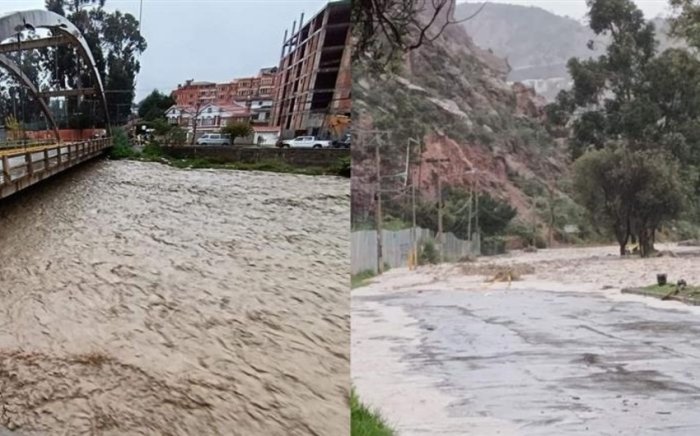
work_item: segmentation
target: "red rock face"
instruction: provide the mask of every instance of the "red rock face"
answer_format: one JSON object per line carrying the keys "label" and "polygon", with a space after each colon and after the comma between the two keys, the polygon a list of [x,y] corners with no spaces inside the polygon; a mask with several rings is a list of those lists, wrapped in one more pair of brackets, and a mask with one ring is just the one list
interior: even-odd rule
{"label": "red rock face", "polygon": [[[520,220],[534,220],[532,201],[522,190],[523,180],[533,178],[545,185],[551,185],[562,176],[566,163],[564,147],[556,143],[540,125],[545,119],[545,100],[523,84],[509,85],[505,79],[509,69],[507,62],[476,46],[461,25],[447,26],[442,36],[405,56],[406,64],[398,81],[387,75],[381,77],[355,76],[353,95],[354,105],[358,113],[353,116],[356,128],[370,129],[374,119],[386,129],[395,124],[397,132],[409,130],[411,126],[418,125],[428,131],[422,138],[421,156],[411,156],[410,178],[417,181],[419,195],[430,201],[438,197],[438,177],[442,186],[474,188],[508,202],[518,209]],[[376,171],[373,147],[364,147],[356,141],[353,145],[353,217],[370,216],[375,204]],[[405,139],[397,133],[391,153],[382,153],[382,174],[398,174],[406,169]],[[383,189],[393,189],[393,180],[387,179],[383,184]],[[391,194],[384,197],[391,202]]]}

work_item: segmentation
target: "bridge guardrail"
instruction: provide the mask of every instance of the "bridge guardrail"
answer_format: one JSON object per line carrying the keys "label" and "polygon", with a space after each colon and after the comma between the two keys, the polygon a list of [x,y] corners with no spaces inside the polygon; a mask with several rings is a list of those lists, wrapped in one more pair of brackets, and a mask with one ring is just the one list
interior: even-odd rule
{"label": "bridge guardrail", "polygon": [[24,148],[4,149],[0,148],[0,161],[2,168],[2,173],[0,177],[0,198],[5,197],[77,164],[100,154],[111,145],[111,138],[101,138],[77,142],[70,142],[48,145],[37,145]]}
{"label": "bridge guardrail", "polygon": [[56,143],[55,139],[53,140],[48,139],[44,140],[20,140],[0,141],[0,150],[6,149],[19,148],[24,148],[42,145],[50,145]]}

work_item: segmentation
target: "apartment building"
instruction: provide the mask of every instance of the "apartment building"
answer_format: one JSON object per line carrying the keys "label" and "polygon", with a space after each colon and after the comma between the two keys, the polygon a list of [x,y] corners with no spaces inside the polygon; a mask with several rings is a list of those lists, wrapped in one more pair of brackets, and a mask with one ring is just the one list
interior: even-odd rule
{"label": "apartment building", "polygon": [[250,123],[268,125],[275,92],[275,84],[277,73],[277,67],[262,68],[256,76],[235,79],[230,82],[223,83],[187,81],[176,88],[171,94],[175,100],[176,106],[187,107],[193,107],[204,104],[225,105],[233,104],[246,106],[250,111],[251,118]]}
{"label": "apartment building", "polygon": [[294,22],[291,33],[285,31],[276,86],[276,94],[272,111],[272,125],[280,128],[282,137],[288,137],[305,134],[327,136],[329,132],[328,126],[330,117],[335,115],[350,116],[351,108],[351,49],[350,45],[351,29],[351,0],[343,0],[328,3],[322,10],[306,22],[302,13],[298,24]]}

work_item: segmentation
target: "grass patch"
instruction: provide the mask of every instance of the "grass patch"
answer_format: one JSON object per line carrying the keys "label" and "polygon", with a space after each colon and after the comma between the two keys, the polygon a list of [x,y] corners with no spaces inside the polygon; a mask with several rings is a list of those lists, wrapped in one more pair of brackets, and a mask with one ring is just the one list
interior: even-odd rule
{"label": "grass patch", "polygon": [[279,159],[268,159],[253,163],[233,162],[212,158],[173,158],[167,155],[157,142],[146,144],[141,152],[134,149],[123,132],[114,135],[114,144],[110,151],[109,158],[114,160],[123,159],[128,159],[164,163],[180,169],[226,169],[247,171],[260,171],[307,175],[330,175],[344,177],[350,177],[351,167],[351,161],[349,157],[340,159],[335,163],[326,167],[308,166],[296,166]]}
{"label": "grass patch", "polygon": [[351,276],[351,289],[353,289],[367,285],[366,281],[376,276],[375,272],[372,270],[365,270]]}
{"label": "grass patch", "polygon": [[164,158],[159,156],[156,160],[181,169],[225,169],[247,171],[262,171],[293,174],[310,175],[329,175],[342,176],[343,169],[335,166],[326,168],[320,167],[304,167],[291,165],[281,160],[264,160],[254,163],[232,162],[223,162],[218,160],[205,158],[175,159]]}
{"label": "grass patch", "polygon": [[378,414],[370,410],[360,402],[356,394],[353,389],[351,396],[351,436],[394,436],[395,433]]}
{"label": "grass patch", "polygon": [[[661,285],[655,284],[647,286],[641,289],[646,291],[662,297],[668,294],[676,289],[676,284],[669,283],[665,285]],[[694,286],[687,286],[679,291],[678,295],[691,297],[696,298],[700,298],[700,287]]]}

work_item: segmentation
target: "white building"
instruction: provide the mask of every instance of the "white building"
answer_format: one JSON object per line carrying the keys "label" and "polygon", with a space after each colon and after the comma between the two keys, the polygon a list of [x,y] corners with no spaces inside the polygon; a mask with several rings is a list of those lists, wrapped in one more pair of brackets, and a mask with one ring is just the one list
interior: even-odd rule
{"label": "white building", "polygon": [[263,126],[253,126],[253,142],[255,145],[266,146],[275,146],[279,138],[279,127]]}
{"label": "white building", "polygon": [[178,125],[193,132],[193,126],[192,119],[196,117],[197,123],[197,135],[206,133],[217,132],[231,122],[249,122],[251,113],[245,106],[235,103],[226,105],[204,104],[198,108],[195,106],[181,106],[175,105],[171,107],[166,111],[165,116],[169,123],[174,125]]}

